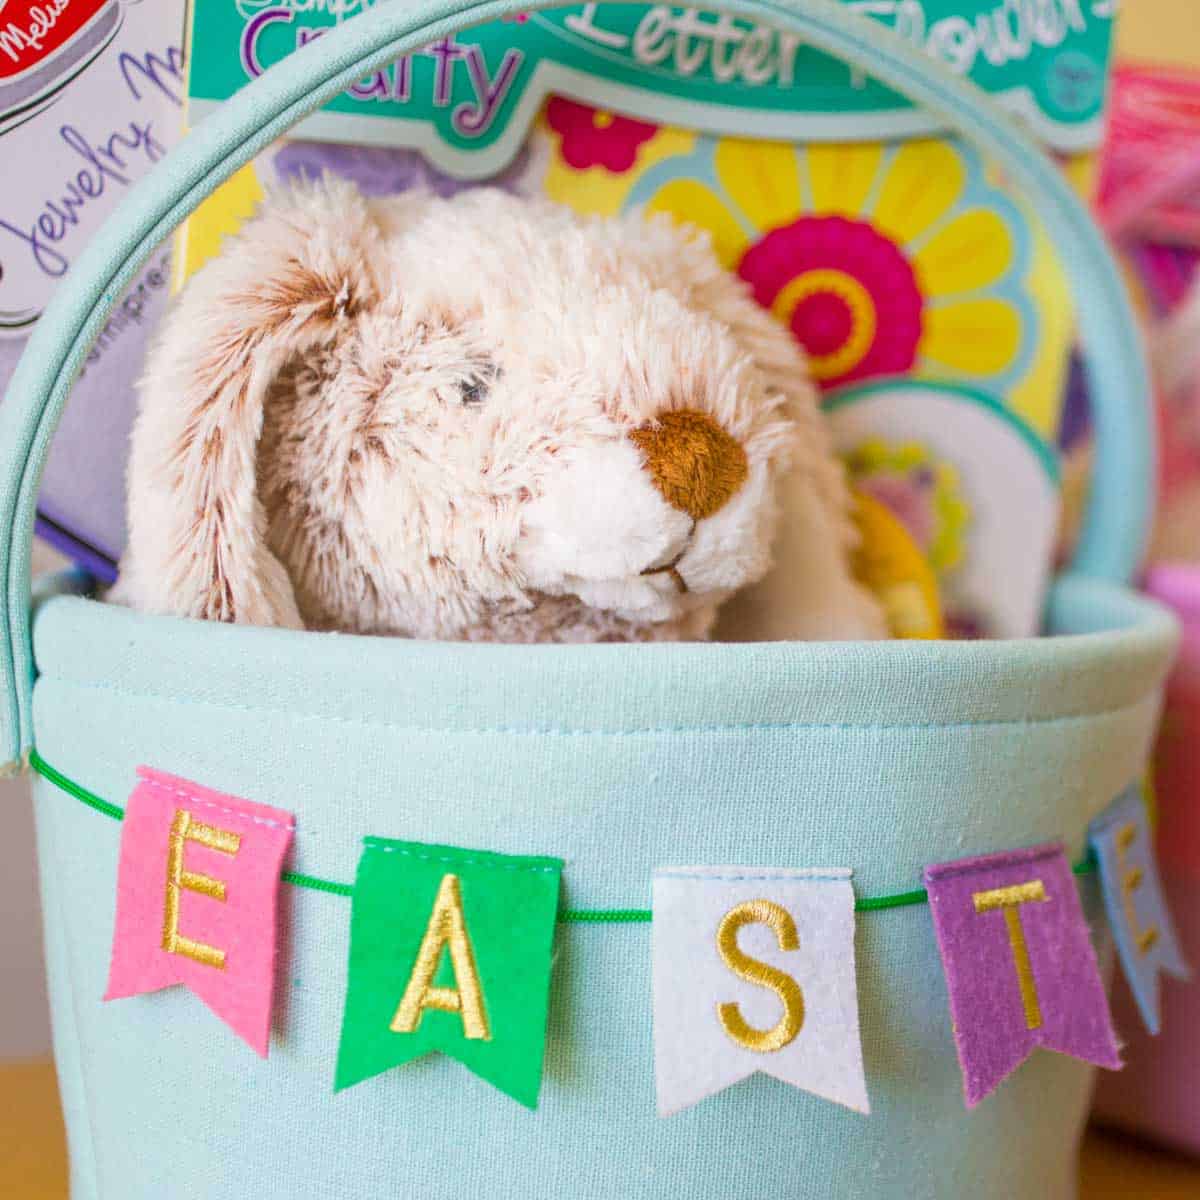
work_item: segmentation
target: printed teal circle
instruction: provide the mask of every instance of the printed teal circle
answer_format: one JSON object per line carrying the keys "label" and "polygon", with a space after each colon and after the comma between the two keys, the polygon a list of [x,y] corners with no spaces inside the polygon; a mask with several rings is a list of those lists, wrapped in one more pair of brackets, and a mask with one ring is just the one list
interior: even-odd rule
{"label": "printed teal circle", "polygon": [[1091,56],[1081,50],[1067,50],[1056,56],[1046,65],[1045,76],[1048,96],[1055,108],[1064,114],[1077,115],[1091,111],[1101,104],[1105,83],[1105,68]]}

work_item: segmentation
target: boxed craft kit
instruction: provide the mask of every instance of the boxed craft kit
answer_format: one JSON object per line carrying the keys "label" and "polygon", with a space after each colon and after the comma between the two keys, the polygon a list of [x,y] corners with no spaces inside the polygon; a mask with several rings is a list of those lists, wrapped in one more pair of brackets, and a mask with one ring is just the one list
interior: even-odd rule
{"label": "boxed craft kit", "polygon": [[[587,213],[660,212],[709,232],[723,264],[747,281],[757,301],[790,327],[807,354],[862,503],[871,572],[897,631],[912,636],[1020,636],[1037,632],[1060,521],[1068,363],[1075,329],[1069,293],[1037,212],[967,142],[861,71],[765,25],[695,8],[631,4],[587,4],[526,13],[458,33],[362,79],[238,174],[187,221],[177,248],[178,281],[207,259],[273,183],[330,170],[348,176],[371,194],[429,187],[442,194],[483,182],[543,195]],[[847,4],[991,93],[1055,154],[1083,192],[1102,132],[1115,6],[1106,3],[909,1]],[[368,5],[210,0],[191,8],[188,118],[199,120],[265,69]],[[784,574],[754,597],[756,628],[765,636],[788,636],[787,597],[797,582]]]}
{"label": "boxed craft kit", "polygon": [[[1035,214],[967,144],[875,80],[780,33],[731,16],[680,7],[593,3],[527,14],[477,27],[362,79],[235,178],[186,223],[170,269],[166,244],[98,340],[48,468],[40,505],[43,532],[108,579],[124,545],[123,443],[132,415],[131,378],[169,291],[209,256],[272,182],[334,170],[377,192],[429,186],[442,193],[483,181],[542,194],[587,212],[660,211],[710,231],[721,256],[805,346],[860,495],[872,571],[899,633],[1001,636],[1034,632],[1053,555],[1066,473],[1068,508],[1086,473],[1086,452],[1071,456],[1063,408],[1074,319],[1059,267]],[[0,379],[11,371],[27,330],[82,243],[124,191],[180,136],[184,100],[192,123],[282,57],[371,5],[217,0],[190,8],[111,1],[38,34],[38,7],[12,3],[0,63],[11,70],[0,136],[18,171],[2,203]],[[1061,0],[1033,3],[848,3],[992,93],[1059,157],[1083,191],[1102,128],[1114,12],[1110,3]],[[764,594],[758,620],[764,634],[788,632],[774,599]],[[183,70],[184,27],[191,43],[190,70]]]}
{"label": "boxed craft kit", "polygon": [[[6,387],[33,325],[87,243],[124,196],[181,137],[185,81],[182,48],[184,0],[42,0],[8,0],[0,10],[0,393]],[[124,542],[123,491],[125,446],[134,406],[132,386],[151,331],[162,314],[171,287],[170,246],[164,245],[123,297],[91,350],[47,469],[39,503],[40,533],[103,578],[110,579]]]}

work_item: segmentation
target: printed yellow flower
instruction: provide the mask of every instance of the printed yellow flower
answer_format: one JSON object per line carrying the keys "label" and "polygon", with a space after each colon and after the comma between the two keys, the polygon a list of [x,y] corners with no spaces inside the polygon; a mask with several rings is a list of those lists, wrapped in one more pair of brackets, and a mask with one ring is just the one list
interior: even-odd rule
{"label": "printed yellow flower", "polygon": [[808,352],[815,376],[828,388],[874,377],[914,372],[965,375],[1000,383],[1020,365],[1034,320],[1019,286],[1026,232],[1003,194],[988,186],[971,152],[951,142],[924,139],[891,146],[872,144],[799,146],[745,140],[699,138],[694,153],[645,171],[627,200],[708,230],[720,259],[749,282],[758,301],[788,323]]}

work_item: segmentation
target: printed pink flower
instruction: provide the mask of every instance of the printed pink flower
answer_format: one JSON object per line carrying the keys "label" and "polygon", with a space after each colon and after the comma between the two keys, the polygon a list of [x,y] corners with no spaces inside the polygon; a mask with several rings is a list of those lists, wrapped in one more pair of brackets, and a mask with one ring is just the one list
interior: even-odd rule
{"label": "printed pink flower", "polygon": [[873,376],[903,373],[913,367],[922,333],[923,300],[912,264],[896,244],[864,221],[838,216],[804,216],[767,233],[745,251],[738,272],[751,286],[757,301],[788,323],[808,353],[813,374],[826,388]]}
{"label": "printed pink flower", "polygon": [[629,171],[634,165],[640,147],[658,132],[658,126],[618,115],[560,97],[552,97],[545,113],[550,127],[560,136],[562,155],[568,165],[578,170],[600,165],[610,172],[620,174]]}

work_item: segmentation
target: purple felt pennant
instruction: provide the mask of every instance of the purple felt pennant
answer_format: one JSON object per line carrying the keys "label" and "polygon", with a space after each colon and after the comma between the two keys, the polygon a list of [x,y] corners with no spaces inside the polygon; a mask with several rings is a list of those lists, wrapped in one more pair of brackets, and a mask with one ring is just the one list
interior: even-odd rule
{"label": "purple felt pennant", "polygon": [[986,1097],[1039,1046],[1115,1070],[1122,1066],[1108,1004],[1073,873],[1061,845],[1053,844],[926,867],[925,881],[948,988],[951,1014],[968,1109]]}

